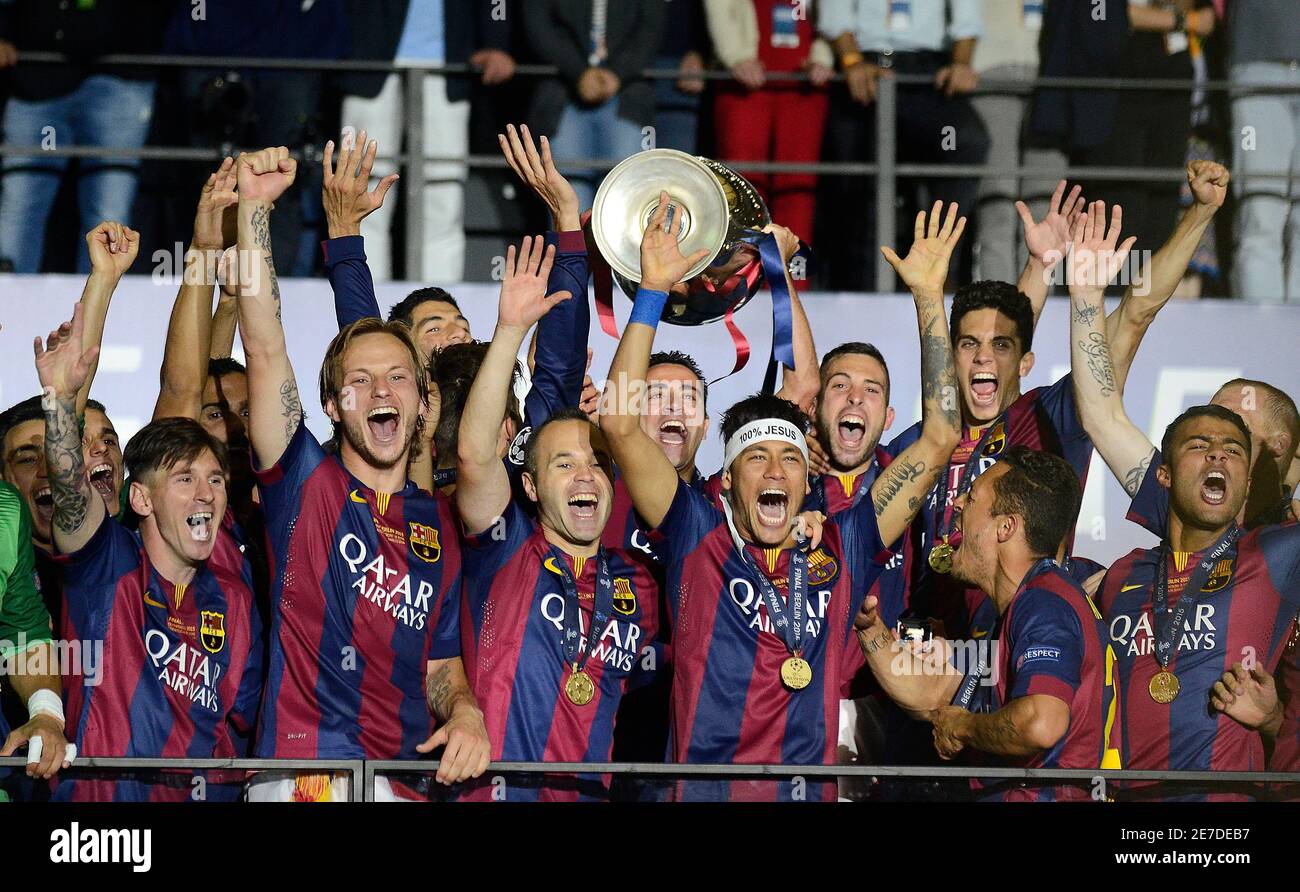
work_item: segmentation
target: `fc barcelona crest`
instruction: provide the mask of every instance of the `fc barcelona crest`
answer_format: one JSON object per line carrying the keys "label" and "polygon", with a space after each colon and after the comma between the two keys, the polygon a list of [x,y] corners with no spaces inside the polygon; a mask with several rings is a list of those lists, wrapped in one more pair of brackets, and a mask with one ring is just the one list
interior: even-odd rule
{"label": "fc barcelona crest", "polygon": [[811,585],[823,586],[832,583],[838,575],[839,569],[837,560],[820,547],[808,554],[808,580]]}
{"label": "fc barcelona crest", "polygon": [[613,581],[614,590],[613,597],[613,607],[620,613],[631,616],[636,610],[636,596],[629,579],[622,577],[616,577]]}
{"label": "fc barcelona crest", "polygon": [[1216,563],[1201,590],[1206,593],[1213,593],[1226,587],[1231,580],[1233,574],[1235,558],[1225,558]]}
{"label": "fc barcelona crest", "polygon": [[225,641],[224,614],[213,611],[201,611],[200,628],[200,640],[206,650],[211,653],[216,654],[223,649]]}
{"label": "fc barcelona crest", "polygon": [[413,522],[409,522],[409,542],[411,550],[416,556],[428,563],[435,563],[440,559],[441,550],[437,529]]}
{"label": "fc barcelona crest", "polygon": [[1005,422],[999,419],[991,433],[983,451],[983,455],[988,457],[999,456],[1004,450],[1006,446],[1006,439]]}

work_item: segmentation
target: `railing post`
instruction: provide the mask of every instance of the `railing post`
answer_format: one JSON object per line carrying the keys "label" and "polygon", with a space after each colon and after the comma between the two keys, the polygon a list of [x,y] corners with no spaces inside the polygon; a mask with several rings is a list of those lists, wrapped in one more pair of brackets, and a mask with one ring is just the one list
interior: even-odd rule
{"label": "railing post", "polygon": [[404,119],[406,164],[403,180],[406,234],[405,278],[409,281],[423,281],[424,225],[424,206],[423,197],[426,184],[424,156],[423,111],[423,100],[425,81],[425,70],[417,68],[409,68],[404,71],[405,85]]}
{"label": "railing post", "polygon": [[[878,168],[876,179],[876,245],[896,245],[895,225],[897,132],[896,119],[897,84],[891,76],[882,76],[877,79],[876,108],[876,157]],[[885,293],[896,291],[893,268],[878,250],[870,250],[876,259],[875,291]]]}

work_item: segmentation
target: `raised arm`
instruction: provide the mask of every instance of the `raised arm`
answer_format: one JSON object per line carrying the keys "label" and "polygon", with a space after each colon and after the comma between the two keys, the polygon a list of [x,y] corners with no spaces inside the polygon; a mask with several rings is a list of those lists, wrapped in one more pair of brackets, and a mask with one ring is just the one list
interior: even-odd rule
{"label": "raised arm", "polygon": [[326,271],[334,293],[336,318],[340,328],[359,319],[380,316],[372,275],[366,262],[360,221],[381,206],[388,191],[399,178],[397,173],[387,175],[373,190],[369,190],[370,175],[377,153],[377,142],[369,139],[364,129],[354,140],[344,135],[336,165],[334,161],[335,142],[327,141],[324,151],[322,200],[326,218],[328,239],[323,245]]}
{"label": "raised arm", "polygon": [[87,379],[99,347],[83,348],[84,308],[80,301],[75,307],[72,319],[50,333],[44,345],[38,336],[34,345],[38,377],[42,388],[42,406],[45,417],[45,452],[54,511],[52,521],[54,543],[59,553],[68,554],[78,551],[87,544],[105,516],[104,502],[92,489],[85,471],[81,436],[76,408],[77,395]]}
{"label": "raised arm", "polygon": [[273,261],[269,222],[273,204],[293,182],[296,175],[296,161],[290,158],[286,147],[278,147],[242,154],[237,161],[238,193],[239,322],[247,365],[249,396],[248,436],[260,467],[269,468],[280,459],[303,417],[298,387],[287,353],[281,317],[281,299]]}
{"label": "raised arm", "polygon": [[1022,201],[1016,201],[1015,206],[1022,222],[1025,242],[1029,257],[1018,282],[1018,288],[1030,298],[1035,326],[1036,326],[1050,289],[1051,274],[1057,265],[1062,262],[1069,248],[1072,226],[1084,207],[1080,186],[1075,185],[1066,197],[1067,180],[1061,180],[1056,187],[1043,220],[1035,222],[1027,205]]}
{"label": "raised arm", "polygon": [[918,212],[914,227],[914,242],[905,260],[887,246],[880,249],[912,293],[916,303],[921,347],[922,427],[919,439],[905,449],[877,478],[871,489],[882,541],[894,543],[910,525],[927,494],[961,439],[961,422],[951,342],[943,301],[943,288],[951,255],[965,228],[966,217],[957,218],[958,205],[951,203],[941,225],[942,202],[936,202],[927,219],[925,211]]}
{"label": "raised arm", "polygon": [[[80,302],[83,307],[84,317],[82,348],[88,351],[101,345],[111,298],[121,278],[135,261],[140,245],[139,233],[122,224],[105,221],[98,225],[86,235],[88,249],[92,270],[84,286]],[[91,386],[97,371],[99,353],[96,348],[86,379],[76,399],[77,417],[83,417]]]}
{"label": "raised arm", "polygon": [[782,373],[782,384],[776,395],[795,403],[806,413],[812,415],[812,405],[820,386],[819,361],[810,325],[798,293],[789,265],[799,246],[798,237],[787,228],[774,223],[768,225],[764,231],[775,233],[781,253],[785,278],[792,305],[792,345],[795,361],[795,368],[784,367]]}
{"label": "raised arm", "polygon": [[1226,197],[1231,174],[1225,167],[1213,161],[1192,161],[1186,169],[1194,201],[1181,216],[1171,236],[1153,256],[1141,281],[1128,286],[1119,307],[1106,318],[1106,330],[1118,385],[1122,394],[1129,370],[1146,331],[1172,295],[1184,276],[1195,251]]}
{"label": "raised arm", "polygon": [[541,237],[526,237],[518,253],[511,245],[506,256],[506,273],[501,287],[496,330],[465,402],[458,433],[456,502],[467,533],[474,536],[484,531],[503,515],[512,495],[509,475],[496,450],[502,423],[505,417],[516,357],[529,329],[553,307],[571,296],[566,292],[547,294],[547,283],[556,250],[546,247]]}
{"label": "raised arm", "polygon": [[238,322],[238,288],[235,276],[237,269],[237,248],[231,247],[223,255],[218,268],[219,297],[211,320],[209,358],[214,359],[231,358]]}
{"label": "raised arm", "polygon": [[1067,276],[1071,301],[1070,330],[1072,377],[1080,421],[1095,447],[1130,496],[1136,494],[1154,453],[1154,448],[1143,432],[1134,425],[1124,409],[1121,392],[1107,339],[1103,293],[1114,273],[1120,268],[1135,239],[1130,237],[1117,250],[1123,212],[1119,206],[1114,206],[1109,232],[1106,227],[1104,202],[1093,202],[1086,213],[1076,223]]}
{"label": "raised arm", "polygon": [[190,247],[185,256],[185,269],[170,319],[160,374],[160,390],[152,418],[173,417],[198,418],[205,384],[212,337],[212,291],[223,250],[222,223],[225,209],[237,203],[234,159],[226,157],[216,172],[211,174],[201,190]]}
{"label": "raised arm", "polygon": [[656,328],[667,300],[668,292],[707,251],[702,249],[688,258],[681,254],[676,234],[666,227],[669,199],[666,192],[661,192],[659,204],[643,236],[641,247],[641,285],[635,298],[634,306],[614,357],[600,407],[599,423],[607,438],[616,464],[627,486],[636,511],[651,528],[658,527],[670,508],[677,488],[678,473],[657,443],[644,433],[638,419],[646,392],[646,378]]}

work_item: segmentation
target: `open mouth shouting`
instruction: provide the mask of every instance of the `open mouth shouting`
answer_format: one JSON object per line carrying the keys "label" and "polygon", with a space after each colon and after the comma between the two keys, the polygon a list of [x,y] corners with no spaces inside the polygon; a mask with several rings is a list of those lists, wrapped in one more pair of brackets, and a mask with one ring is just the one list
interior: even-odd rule
{"label": "open mouth shouting", "polygon": [[687,436],[687,428],[684,422],[679,419],[667,419],[659,425],[659,439],[661,444],[665,446],[681,446],[685,444]]}
{"label": "open mouth shouting", "polygon": [[599,501],[598,494],[592,490],[573,493],[568,500],[567,505],[570,513],[574,518],[582,520],[591,520],[596,517]]}
{"label": "open mouth shouting", "polygon": [[113,495],[113,467],[108,463],[99,463],[90,469],[88,476],[90,484],[97,490],[106,501],[111,499]]}
{"label": "open mouth shouting", "polygon": [[1201,483],[1200,494],[1203,501],[1212,506],[1219,506],[1225,503],[1227,495],[1227,482],[1225,474],[1221,471],[1212,470],[1207,472]]}
{"label": "open mouth shouting", "polygon": [[857,450],[861,445],[866,432],[866,420],[861,414],[849,412],[840,416],[836,429],[836,435],[842,446],[849,450]]}
{"label": "open mouth shouting", "polygon": [[400,413],[396,406],[378,406],[371,409],[367,416],[367,422],[372,438],[378,443],[386,445],[397,443],[400,425]]}
{"label": "open mouth shouting", "polygon": [[789,510],[789,497],[784,490],[776,488],[766,488],[759,492],[756,507],[757,518],[764,527],[785,530],[790,525]]}
{"label": "open mouth shouting", "polygon": [[53,503],[51,489],[47,484],[36,490],[33,496],[33,501],[42,521],[48,523],[52,517],[53,509]]}
{"label": "open mouth shouting", "polygon": [[191,537],[197,542],[206,542],[211,540],[214,533],[212,522],[214,514],[209,511],[194,512],[186,518],[186,522],[189,528]]}
{"label": "open mouth shouting", "polygon": [[972,403],[975,407],[986,408],[996,407],[997,403],[998,382],[995,374],[991,372],[975,372],[970,379],[970,386]]}

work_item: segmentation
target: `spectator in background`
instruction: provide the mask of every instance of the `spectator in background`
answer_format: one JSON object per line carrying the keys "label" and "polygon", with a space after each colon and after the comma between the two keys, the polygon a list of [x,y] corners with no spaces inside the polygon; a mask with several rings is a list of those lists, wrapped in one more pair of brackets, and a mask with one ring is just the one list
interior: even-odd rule
{"label": "spectator in background", "polygon": [[559,77],[539,82],[530,116],[530,128],[537,134],[550,134],[551,151],[578,194],[581,208],[591,207],[602,170],[564,168],[563,161],[591,159],[622,159],[643,149],[643,128],[654,121],[654,87],[640,75],[649,66],[661,42],[665,11],[663,0],[530,0],[524,7],[525,25],[534,54],[543,62],[559,67]]}
{"label": "spectator in background", "polygon": [[682,75],[676,80],[663,78],[655,81],[655,147],[669,148],[693,154],[697,154],[700,96],[705,88],[705,80],[691,76],[703,71],[708,48],[708,37],[701,0],[665,0],[663,37],[652,67],[662,69],[678,69]]}
{"label": "spectator in background", "polygon": [[[180,72],[180,94],[189,116],[189,141],[194,146],[285,146],[297,155],[317,153],[321,144],[319,119],[324,83],[322,71],[247,68],[237,69],[192,68]],[[199,9],[188,0],[174,0],[164,39],[164,52],[171,54],[268,58],[341,59],[347,44],[345,0],[224,0],[205,4],[202,17],[194,17]],[[321,173],[319,165],[304,165],[299,178],[278,203],[270,225],[274,255],[283,259],[281,273],[300,276],[309,271],[316,233],[304,237],[303,199],[318,206]],[[211,171],[206,162],[196,167],[205,178]],[[187,187],[181,194],[188,205],[194,191]]]}
{"label": "spectator in background", "polygon": [[[1025,201],[1036,219],[1041,219],[1056,183],[1062,178],[1066,162],[1064,154],[1051,148],[1036,146],[1024,137],[1030,95],[985,93],[971,99],[989,134],[988,164],[1003,167],[1026,166],[1042,172],[1041,178],[987,177],[981,180],[976,214],[978,242],[976,279],[1016,282],[1027,259],[1027,250],[1019,233],[1020,222],[1014,204],[1017,199]],[[975,50],[974,69],[981,79],[1028,84],[1038,75],[1038,44],[1044,12],[1043,0],[983,0],[984,33]]]}
{"label": "spectator in background", "polygon": [[[3,119],[4,141],[9,144],[47,149],[94,146],[128,150],[141,148],[148,132],[154,104],[155,71],[140,67],[91,65],[89,58],[107,53],[142,54],[156,53],[167,0],[98,0],[92,3],[45,0],[0,0],[0,69],[16,65],[15,51],[64,52],[75,59],[74,65],[18,64],[8,74],[11,93]],[[19,273],[39,273],[45,246],[45,229],[69,158],[43,153],[31,156],[4,156],[0,208],[0,263]],[[91,230],[103,219],[129,222],[137,187],[138,157],[78,160],[77,196],[82,232]],[[90,272],[90,260],[84,246],[77,254],[77,272]]]}
{"label": "spectator in background", "polygon": [[[481,82],[489,87],[512,79],[516,64],[511,51],[509,8],[488,0],[472,0],[471,11],[455,0],[349,0],[350,58],[382,60],[411,65],[471,64],[482,68]],[[464,215],[464,182],[468,171],[464,163],[427,162],[424,170],[423,215],[424,225],[422,269],[406,268],[407,279],[429,282],[456,283],[464,278],[465,250]],[[342,125],[367,134],[394,154],[402,145],[403,122],[406,114],[403,76],[398,73],[350,73],[343,77]],[[471,76],[424,75],[421,117],[425,155],[431,157],[467,156],[469,151]],[[393,279],[391,226],[395,201],[391,198],[373,214],[374,225],[367,230],[369,264],[376,282]],[[377,182],[397,168],[392,162],[376,162],[372,175]]]}
{"label": "spectator in background", "polygon": [[[1090,166],[1117,167],[1132,170],[1146,167],[1164,169],[1184,167],[1191,124],[1190,92],[1186,90],[1119,90],[1110,138],[1094,148],[1077,153],[1074,160]],[[1128,0],[1127,9],[1129,32],[1115,69],[1096,69],[1092,75],[1139,79],[1176,79],[1191,81],[1193,74],[1188,38],[1190,30],[1207,35],[1213,27],[1213,13],[1207,10],[1204,16],[1192,10],[1193,0]],[[1124,233],[1137,237],[1135,251],[1156,252],[1180,214],[1179,182],[1154,179],[1113,181],[1097,180],[1084,183],[1085,194],[1124,207]]]}
{"label": "spectator in background", "polygon": [[[719,156],[727,162],[745,161],[812,162],[818,161],[827,110],[826,84],[833,75],[833,57],[826,41],[818,37],[813,20],[816,10],[811,2],[792,3],[787,0],[704,0],[709,30],[717,57],[731,71],[737,82],[721,84],[715,96],[716,145]],[[805,241],[812,241],[816,178],[812,173],[769,174],[745,170],[743,164],[736,167],[766,198],[773,216]],[[768,80],[768,73],[808,72],[811,81]]]}
{"label": "spectator in background", "polygon": [[[899,86],[897,104],[897,160],[901,163],[983,164],[988,154],[988,134],[967,96],[979,82],[972,63],[976,42],[982,31],[981,0],[821,0],[818,29],[831,43],[847,84],[834,85],[823,153],[827,161],[856,162],[874,159],[876,142],[875,99],[878,78],[896,73],[932,77],[932,84]],[[871,179],[859,176],[825,177],[817,244],[826,269],[825,286],[840,290],[868,290],[873,288],[876,253],[875,197]],[[979,181],[973,178],[948,178],[924,180],[930,199],[957,202],[964,213],[975,207]],[[967,282],[968,251],[960,243],[951,261],[957,279]]]}
{"label": "spectator in background", "polygon": [[[1245,299],[1262,302],[1300,301],[1300,195],[1294,182],[1300,174],[1300,93],[1235,94],[1232,101],[1232,143],[1235,147],[1234,181],[1238,198],[1234,292]],[[1227,7],[1229,30],[1229,79],[1237,86],[1267,85],[1300,88],[1300,17],[1295,0],[1236,0]],[[1289,172],[1288,179],[1251,179],[1252,173]]]}

